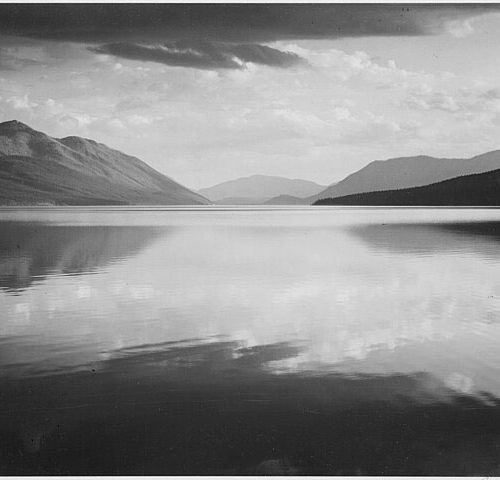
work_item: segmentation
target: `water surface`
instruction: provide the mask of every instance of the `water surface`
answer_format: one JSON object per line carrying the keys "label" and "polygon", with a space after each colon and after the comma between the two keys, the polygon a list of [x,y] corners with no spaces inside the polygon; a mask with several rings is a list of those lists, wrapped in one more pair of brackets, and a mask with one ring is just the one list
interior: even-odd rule
{"label": "water surface", "polygon": [[0,474],[152,474],[500,475],[500,251],[500,209],[317,208],[213,209],[137,208],[42,208],[0,209]]}

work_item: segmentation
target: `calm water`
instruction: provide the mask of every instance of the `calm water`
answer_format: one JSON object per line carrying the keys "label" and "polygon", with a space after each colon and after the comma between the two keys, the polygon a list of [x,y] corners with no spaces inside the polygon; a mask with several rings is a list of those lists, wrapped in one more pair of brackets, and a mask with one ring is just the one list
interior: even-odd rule
{"label": "calm water", "polygon": [[500,209],[311,208],[246,210],[133,208],[0,209],[0,474],[159,474],[500,475]]}

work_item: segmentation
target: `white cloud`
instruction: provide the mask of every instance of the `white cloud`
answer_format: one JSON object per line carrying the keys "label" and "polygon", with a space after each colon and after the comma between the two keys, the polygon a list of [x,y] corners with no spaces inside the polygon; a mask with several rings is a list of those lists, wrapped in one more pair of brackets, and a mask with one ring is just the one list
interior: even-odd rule
{"label": "white cloud", "polygon": [[6,102],[9,105],[15,110],[24,110],[30,112],[39,104],[30,101],[28,94],[21,97],[17,96],[13,96],[7,99]]}
{"label": "white cloud", "polygon": [[500,89],[486,85],[459,86],[449,83],[432,87],[428,84],[423,84],[408,91],[406,97],[402,100],[401,104],[409,109],[429,111],[432,110],[438,110],[449,113],[459,114],[462,118],[471,115],[476,115],[482,113],[490,113],[495,114],[500,113]]}
{"label": "white cloud", "polygon": [[408,94],[407,98],[404,99],[403,104],[411,109],[424,110],[432,110],[434,109],[449,112],[458,112],[461,108],[455,97],[442,91],[426,91],[425,89],[419,88]]}
{"label": "white cloud", "polygon": [[143,159],[155,167],[194,188],[238,176],[255,173],[301,176],[323,182],[337,180],[373,159],[420,153],[447,155],[477,153],[490,148],[499,134],[500,90],[491,80],[473,84],[460,76],[434,70],[430,73],[402,63],[401,56],[371,55],[369,42],[364,46],[355,45],[350,52],[338,49],[339,42],[274,43],[280,50],[294,52],[307,60],[309,65],[288,69],[272,69],[249,63],[245,70],[211,71],[177,68],[151,63],[146,66],[126,59],[90,55],[79,47],[53,54],[60,59],[46,63],[39,76],[16,71],[3,72],[0,81],[0,115],[5,119],[16,118],[54,136],[79,135],[94,139]]}
{"label": "white cloud", "polygon": [[350,54],[338,49],[331,49],[315,50],[302,48],[295,44],[281,44],[280,42],[279,47],[293,52],[305,58],[313,68],[322,70],[322,74],[326,74],[337,80],[344,82],[356,80],[382,85],[389,85],[393,87],[404,82],[417,82],[427,81],[433,78],[433,75],[423,72],[417,72],[399,68],[394,60],[389,60],[383,63],[378,61],[372,57],[365,51],[356,51]]}
{"label": "white cloud", "polygon": [[445,30],[454,37],[461,38],[468,36],[474,33],[474,29],[472,25],[472,21],[469,19],[463,19],[457,20],[449,21],[445,23]]}
{"label": "white cloud", "polygon": [[131,125],[136,126],[144,125],[148,125],[152,123],[153,119],[143,115],[133,114],[126,117],[126,122]]}

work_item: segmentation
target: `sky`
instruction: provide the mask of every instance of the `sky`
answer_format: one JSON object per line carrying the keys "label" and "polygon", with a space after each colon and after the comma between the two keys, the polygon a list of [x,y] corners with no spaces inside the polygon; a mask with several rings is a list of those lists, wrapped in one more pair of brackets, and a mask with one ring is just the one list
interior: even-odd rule
{"label": "sky", "polygon": [[500,5],[489,4],[120,4],[0,4],[0,121],[16,119],[57,138],[76,135],[92,139],[135,156],[193,190],[243,176],[262,174],[307,179],[326,185],[340,180],[373,160],[424,154],[445,157],[468,157],[500,148]]}

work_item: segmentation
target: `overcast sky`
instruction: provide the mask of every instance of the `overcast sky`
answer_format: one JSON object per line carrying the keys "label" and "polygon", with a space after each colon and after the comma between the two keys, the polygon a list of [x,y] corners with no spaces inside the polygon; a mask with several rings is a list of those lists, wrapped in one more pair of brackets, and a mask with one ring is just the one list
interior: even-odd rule
{"label": "overcast sky", "polygon": [[496,5],[330,5],[142,5],[23,5],[0,5],[0,121],[16,119],[56,137],[75,135],[91,138],[135,156],[191,188],[199,188],[230,179],[258,173],[313,180],[325,185],[337,181],[373,160],[420,154],[450,157],[465,157],[500,148],[500,11]]}

